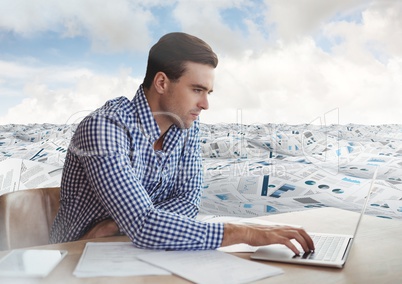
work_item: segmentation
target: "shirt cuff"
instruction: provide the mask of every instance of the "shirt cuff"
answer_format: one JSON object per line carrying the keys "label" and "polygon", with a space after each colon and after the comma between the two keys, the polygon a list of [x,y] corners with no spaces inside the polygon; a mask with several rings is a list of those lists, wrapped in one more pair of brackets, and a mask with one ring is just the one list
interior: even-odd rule
{"label": "shirt cuff", "polygon": [[224,227],[223,223],[206,223],[207,227],[207,236],[205,244],[205,249],[215,249],[221,246],[221,245],[223,238]]}

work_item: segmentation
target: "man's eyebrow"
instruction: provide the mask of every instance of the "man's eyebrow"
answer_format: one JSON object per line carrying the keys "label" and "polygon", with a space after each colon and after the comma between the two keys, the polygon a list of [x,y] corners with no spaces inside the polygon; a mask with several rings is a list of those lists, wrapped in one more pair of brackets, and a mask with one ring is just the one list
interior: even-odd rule
{"label": "man's eyebrow", "polygon": [[213,91],[213,89],[209,90],[208,88],[203,85],[197,84],[192,84],[192,87],[195,88],[203,89],[204,91],[208,91],[208,93],[212,93]]}

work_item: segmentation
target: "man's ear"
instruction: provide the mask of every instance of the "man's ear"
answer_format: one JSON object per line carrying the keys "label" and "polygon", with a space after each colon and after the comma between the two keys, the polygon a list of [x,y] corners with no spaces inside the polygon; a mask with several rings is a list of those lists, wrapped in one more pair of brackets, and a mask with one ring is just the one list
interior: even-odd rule
{"label": "man's ear", "polygon": [[153,82],[155,89],[156,90],[158,94],[164,94],[166,91],[169,80],[165,73],[163,72],[158,72],[155,76]]}

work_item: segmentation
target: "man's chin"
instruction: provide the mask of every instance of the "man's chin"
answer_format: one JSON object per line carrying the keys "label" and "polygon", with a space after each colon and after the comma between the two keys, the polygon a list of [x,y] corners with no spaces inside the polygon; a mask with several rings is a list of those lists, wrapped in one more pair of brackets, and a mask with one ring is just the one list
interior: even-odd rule
{"label": "man's chin", "polygon": [[192,122],[194,121],[190,122],[184,125],[185,126],[181,129],[188,129],[192,127],[194,122]]}
{"label": "man's chin", "polygon": [[185,122],[183,121],[180,123],[176,123],[176,125],[179,129],[183,129],[183,130],[191,128],[193,125],[194,121],[189,121]]}

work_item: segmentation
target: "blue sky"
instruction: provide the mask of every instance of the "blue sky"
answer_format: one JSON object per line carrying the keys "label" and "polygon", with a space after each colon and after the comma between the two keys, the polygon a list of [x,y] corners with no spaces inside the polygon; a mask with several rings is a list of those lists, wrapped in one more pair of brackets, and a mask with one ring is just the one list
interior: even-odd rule
{"label": "blue sky", "polygon": [[220,61],[216,71],[215,90],[210,99],[210,109],[202,114],[201,120],[206,123],[232,122],[255,123],[286,123],[290,124],[309,123],[348,123],[371,124],[402,123],[402,116],[398,114],[402,101],[400,94],[402,89],[402,1],[390,1],[339,0],[330,2],[317,0],[257,0],[181,0],[173,1],[151,0],[147,1],[131,0],[78,0],[62,1],[40,0],[2,0],[0,6],[0,124],[21,123],[71,123],[87,112],[101,106],[106,100],[119,96],[132,97],[142,80],[145,69],[148,50],[163,34],[174,31],[181,31],[196,35],[208,42],[219,56]]}

